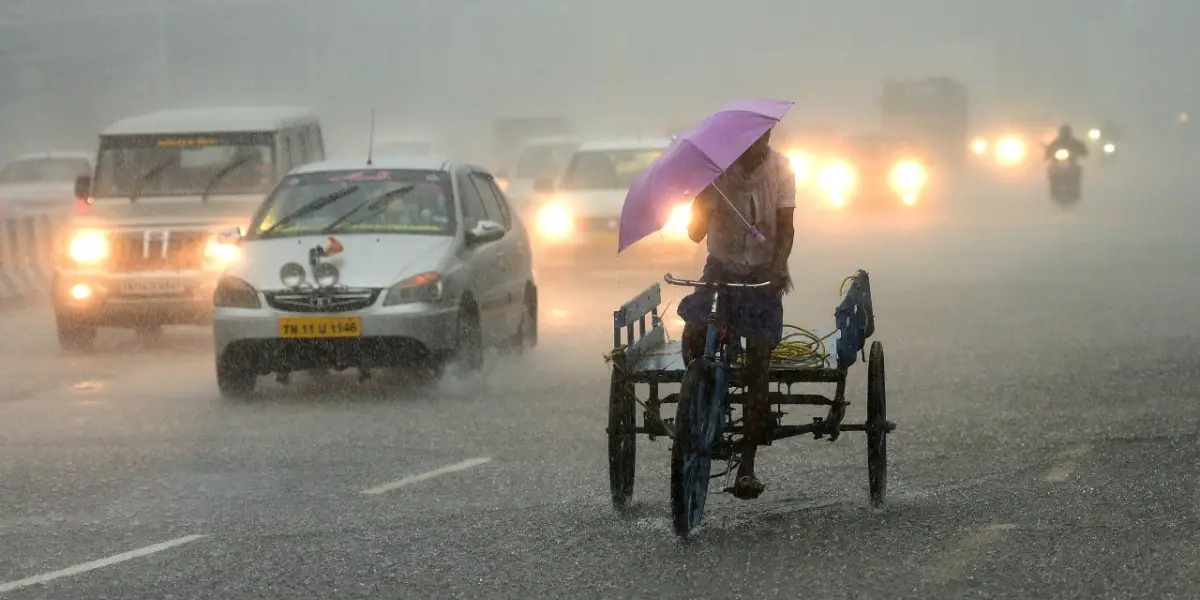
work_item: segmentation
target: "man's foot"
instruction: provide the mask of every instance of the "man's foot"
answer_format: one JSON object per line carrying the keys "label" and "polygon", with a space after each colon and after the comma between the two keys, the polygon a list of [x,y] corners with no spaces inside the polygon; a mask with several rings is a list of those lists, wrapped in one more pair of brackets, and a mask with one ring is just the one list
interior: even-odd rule
{"label": "man's foot", "polygon": [[765,485],[753,475],[746,475],[738,478],[734,486],[723,490],[740,499],[749,500],[758,498],[765,490]]}

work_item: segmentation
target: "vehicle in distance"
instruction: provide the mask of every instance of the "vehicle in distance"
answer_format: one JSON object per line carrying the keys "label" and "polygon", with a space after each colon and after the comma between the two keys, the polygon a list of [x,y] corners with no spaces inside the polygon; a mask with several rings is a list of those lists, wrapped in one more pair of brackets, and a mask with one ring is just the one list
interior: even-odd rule
{"label": "vehicle in distance", "polygon": [[[535,234],[533,243],[540,256],[577,262],[581,256],[616,256],[619,221],[626,194],[637,177],[658,159],[671,142],[667,139],[644,139],[587,141],[579,146],[561,176],[552,188],[542,188],[538,204],[533,211]],[[634,245],[630,250],[669,260],[696,256],[697,245],[688,238],[687,227],[691,213],[691,198],[680,197],[671,212],[671,217],[662,231]]]}
{"label": "vehicle in distance", "polygon": [[926,194],[929,181],[927,163],[920,152],[904,139],[885,135],[861,135],[842,138],[835,157],[821,167],[818,177],[818,192],[822,201],[832,208],[882,208],[890,206],[914,206]]}
{"label": "vehicle in distance", "polygon": [[92,345],[98,327],[126,327],[148,332],[165,325],[207,324],[211,317],[213,291],[224,265],[237,258],[238,249],[218,241],[217,234],[222,229],[246,224],[270,188],[293,167],[325,158],[319,119],[307,109],[287,107],[218,107],[164,111],[122,120],[101,132],[94,176],[79,176],[74,189],[80,207],[62,239],[58,240],[51,292],[60,345],[67,349],[86,349]]}
{"label": "vehicle in distance", "polygon": [[556,136],[532,139],[521,146],[511,168],[496,171],[497,182],[518,211],[527,216],[525,211],[534,204],[538,195],[537,189],[550,189],[562,173],[580,144],[580,140],[570,136]]}
{"label": "vehicle in distance", "polygon": [[375,368],[398,368],[424,385],[440,379],[447,364],[456,359],[470,371],[482,367],[485,347],[521,348],[537,343],[538,303],[527,234],[486,169],[469,164],[426,157],[392,157],[363,161],[328,161],[301,167],[284,178],[257,210],[247,230],[228,233],[226,239],[241,249],[241,260],[229,264],[213,296],[213,331],[218,387],[226,398],[251,395],[259,376],[307,370],[357,368],[365,377]]}

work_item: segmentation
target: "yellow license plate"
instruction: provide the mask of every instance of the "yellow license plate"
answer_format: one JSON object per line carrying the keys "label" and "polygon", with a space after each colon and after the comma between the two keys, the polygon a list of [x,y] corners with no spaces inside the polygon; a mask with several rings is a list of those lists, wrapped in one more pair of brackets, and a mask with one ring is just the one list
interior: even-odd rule
{"label": "yellow license plate", "polygon": [[279,337],[287,339],[316,339],[361,337],[361,317],[291,317],[279,319]]}

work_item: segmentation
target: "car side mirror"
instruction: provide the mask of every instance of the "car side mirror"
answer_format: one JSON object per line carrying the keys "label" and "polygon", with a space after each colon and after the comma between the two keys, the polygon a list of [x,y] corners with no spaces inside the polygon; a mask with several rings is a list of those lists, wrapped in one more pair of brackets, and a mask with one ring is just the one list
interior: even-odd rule
{"label": "car side mirror", "polygon": [[76,177],[74,185],[74,195],[77,200],[85,200],[90,197],[92,179],[91,175],[81,175]]}
{"label": "car side mirror", "polygon": [[468,231],[467,236],[467,241],[470,246],[479,245],[499,240],[503,238],[507,232],[501,224],[488,220],[481,220],[474,228]]}
{"label": "car side mirror", "polygon": [[240,227],[235,227],[222,230],[217,233],[216,239],[219,243],[232,245],[236,245],[240,244],[244,236],[244,233]]}
{"label": "car side mirror", "polygon": [[536,179],[533,185],[534,191],[539,194],[549,194],[555,192],[555,184],[551,179]]}

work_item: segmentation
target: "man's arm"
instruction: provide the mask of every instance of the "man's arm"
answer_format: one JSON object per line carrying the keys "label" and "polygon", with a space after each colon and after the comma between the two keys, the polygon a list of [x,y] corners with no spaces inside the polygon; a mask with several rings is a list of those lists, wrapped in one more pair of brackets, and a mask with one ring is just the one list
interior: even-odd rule
{"label": "man's arm", "polygon": [[788,261],[793,247],[795,233],[794,214],[796,206],[796,192],[795,175],[788,164],[784,164],[779,167],[779,172],[776,193],[776,237],[772,262],[772,277],[778,282],[781,289],[786,285],[786,278],[788,271]]}
{"label": "man's arm", "polygon": [[715,207],[715,191],[711,185],[696,196],[692,204],[692,211],[688,226],[688,232],[690,239],[699,244],[705,239],[709,226],[711,215]]}
{"label": "man's arm", "polygon": [[791,207],[778,209],[776,217],[776,240],[772,262],[772,278],[779,281],[787,274],[787,266],[793,246],[795,233],[794,218],[795,206]]}

